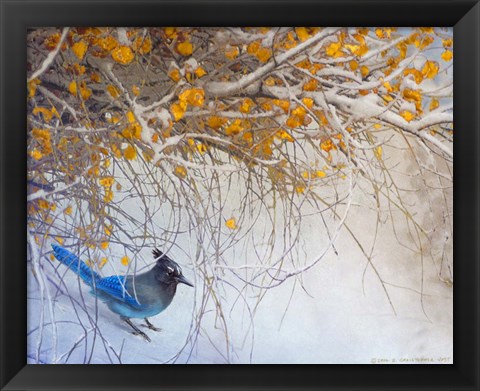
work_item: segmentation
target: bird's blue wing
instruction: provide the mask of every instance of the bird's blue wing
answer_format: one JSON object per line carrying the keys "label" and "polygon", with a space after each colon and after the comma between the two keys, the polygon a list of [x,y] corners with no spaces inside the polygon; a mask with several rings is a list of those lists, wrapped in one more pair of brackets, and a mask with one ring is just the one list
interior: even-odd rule
{"label": "bird's blue wing", "polygon": [[104,277],[96,281],[95,289],[108,294],[111,297],[118,300],[129,304],[135,307],[139,307],[141,306],[134,296],[131,295],[127,289],[127,284],[125,276],[115,276]]}

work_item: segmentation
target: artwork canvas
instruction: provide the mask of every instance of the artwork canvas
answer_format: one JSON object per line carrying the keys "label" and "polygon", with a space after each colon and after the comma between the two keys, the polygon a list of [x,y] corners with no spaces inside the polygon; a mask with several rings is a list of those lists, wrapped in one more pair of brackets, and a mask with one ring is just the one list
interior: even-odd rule
{"label": "artwork canvas", "polygon": [[27,362],[36,364],[453,364],[453,29],[440,27],[251,27],[41,28],[27,30],[27,207],[28,267]]}

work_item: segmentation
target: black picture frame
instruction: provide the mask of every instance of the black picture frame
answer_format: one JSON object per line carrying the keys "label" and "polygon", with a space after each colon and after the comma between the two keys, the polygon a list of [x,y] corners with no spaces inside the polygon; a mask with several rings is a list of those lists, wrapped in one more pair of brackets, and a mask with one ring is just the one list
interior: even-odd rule
{"label": "black picture frame", "polygon": [[[2,390],[123,390],[172,389],[213,390],[356,389],[479,390],[480,369],[479,354],[479,163],[480,6],[479,2],[470,0],[384,1],[370,0],[308,1],[304,0],[244,1],[110,1],[0,0],[1,56],[1,85],[0,180],[1,245],[0,282],[1,294],[0,386]],[[141,365],[26,365],[26,158],[26,58],[25,43],[27,27],[52,26],[94,26],[253,26],[257,25],[334,26],[454,26],[455,51],[454,72],[455,163],[454,168],[454,253],[456,280],[454,291],[454,364],[438,365],[168,365],[161,366]]]}

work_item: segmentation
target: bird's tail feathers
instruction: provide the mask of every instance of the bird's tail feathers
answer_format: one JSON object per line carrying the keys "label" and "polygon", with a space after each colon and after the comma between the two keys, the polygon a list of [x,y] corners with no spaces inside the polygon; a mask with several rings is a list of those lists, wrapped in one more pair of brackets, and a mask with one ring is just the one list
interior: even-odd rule
{"label": "bird's tail feathers", "polygon": [[64,264],[77,274],[87,285],[91,286],[102,277],[97,273],[75,255],[62,247],[52,243],[52,247],[54,251],[54,255],[57,260]]}

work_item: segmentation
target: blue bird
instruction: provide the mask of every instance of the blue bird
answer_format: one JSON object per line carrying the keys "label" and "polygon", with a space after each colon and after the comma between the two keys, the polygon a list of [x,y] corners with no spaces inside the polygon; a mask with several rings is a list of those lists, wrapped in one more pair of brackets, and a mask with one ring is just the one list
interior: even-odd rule
{"label": "blue bird", "polygon": [[148,328],[155,331],[161,331],[149,322],[148,318],[157,315],[168,307],[176,292],[177,284],[182,283],[193,287],[192,283],[185,278],[179,265],[167,256],[157,249],[153,250],[153,255],[156,261],[155,267],[146,272],[135,276],[111,276],[103,278],[72,253],[60,246],[52,244],[55,258],[75,272],[88,286],[92,288],[91,293],[105,303],[111,311],[119,315],[121,319],[134,329],[133,334],[142,336],[150,343],[150,338],[131,322],[130,318],[143,318]]}

